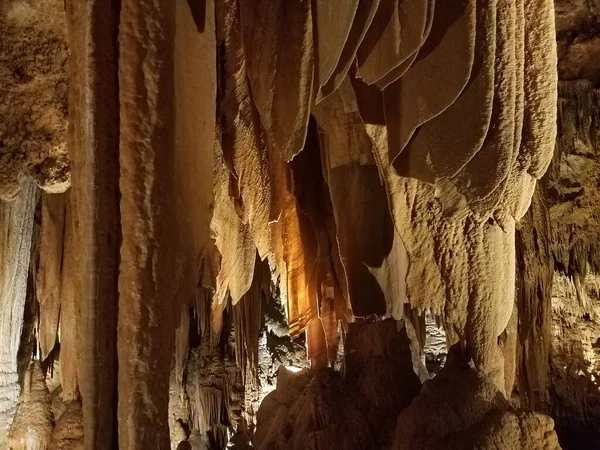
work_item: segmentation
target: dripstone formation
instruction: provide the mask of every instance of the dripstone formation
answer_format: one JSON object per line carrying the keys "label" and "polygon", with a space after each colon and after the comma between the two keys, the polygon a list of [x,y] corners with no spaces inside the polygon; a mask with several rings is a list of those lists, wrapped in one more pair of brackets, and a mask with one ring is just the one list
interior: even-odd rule
{"label": "dripstone formation", "polygon": [[575,0],[5,0],[0,5],[0,248],[0,447],[17,450],[74,449],[455,449],[573,449],[600,446],[600,358],[599,155],[600,4]]}

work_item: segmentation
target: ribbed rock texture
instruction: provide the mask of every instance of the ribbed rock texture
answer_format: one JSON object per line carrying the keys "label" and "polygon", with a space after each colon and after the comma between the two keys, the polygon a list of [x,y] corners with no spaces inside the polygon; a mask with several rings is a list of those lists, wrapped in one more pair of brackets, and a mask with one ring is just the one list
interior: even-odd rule
{"label": "ribbed rock texture", "polygon": [[54,418],[51,406],[51,401],[44,372],[39,361],[34,361],[29,368],[25,376],[19,406],[10,429],[8,448],[16,450],[43,450],[49,448],[54,428]]}
{"label": "ribbed rock texture", "polygon": [[[53,420],[40,413],[48,433],[35,432],[38,444],[22,444],[22,411],[32,404],[25,388],[11,436],[18,448],[125,449],[224,448],[230,438],[234,448],[395,449],[473,448],[500,449],[560,448],[552,419],[534,410],[555,416],[559,431],[593,435],[597,413],[598,329],[597,187],[598,65],[592,56],[597,47],[597,2],[556,2],[549,0],[85,0],[7,0],[0,5],[0,95],[0,199],[1,236],[0,311],[0,425],[10,424],[19,394],[17,356],[20,345],[46,403],[63,403],[53,434]],[[26,295],[35,300],[27,326],[21,334]],[[42,366],[53,388],[51,398],[45,387]]]}
{"label": "ribbed rock texture", "polygon": [[30,263],[35,206],[37,197],[35,185],[30,181],[25,181],[21,186],[21,194],[17,200],[0,203],[0,245],[2,256],[0,260],[0,340],[0,444],[3,442],[16,409],[20,391],[17,359],[23,322],[27,290],[27,280]]}

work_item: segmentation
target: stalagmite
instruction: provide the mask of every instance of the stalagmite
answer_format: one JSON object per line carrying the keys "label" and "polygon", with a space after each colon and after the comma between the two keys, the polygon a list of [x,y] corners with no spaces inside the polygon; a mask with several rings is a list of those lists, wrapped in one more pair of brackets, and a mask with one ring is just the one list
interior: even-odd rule
{"label": "stalagmite", "polygon": [[65,410],[58,419],[55,426],[50,445],[49,450],[81,450],[84,448],[83,435],[83,421],[81,405],[80,401],[71,401]]}
{"label": "stalagmite", "polygon": [[537,415],[518,410],[512,411],[507,401],[498,392],[494,383],[481,374],[468,367],[456,355],[450,354],[448,363],[433,380],[425,382],[422,392],[398,417],[395,435],[394,449],[476,448],[506,450],[513,448],[560,449],[556,434],[553,430],[552,419],[542,415]]}
{"label": "stalagmite", "polygon": [[43,370],[39,361],[33,361],[26,374],[18,408],[10,430],[8,448],[15,450],[45,450],[49,448],[54,427],[54,418],[51,408],[50,397]]}
{"label": "stalagmite", "polygon": [[[265,398],[258,413],[258,425],[254,443],[256,449],[281,448],[301,449],[306,448],[340,448],[345,449],[380,448],[394,424],[393,416],[409,404],[420,388],[419,380],[412,370],[409,342],[404,329],[398,330],[396,321],[389,320],[377,323],[353,324],[347,356],[347,376],[343,377],[330,369],[324,369],[313,374],[306,372],[292,373],[283,368],[278,371],[277,389]],[[391,389],[393,385],[401,386],[399,390]]]}
{"label": "stalagmite", "polygon": [[19,396],[19,389],[17,367],[17,355],[20,340],[27,285],[27,274],[29,269],[32,233],[35,207],[37,198],[35,185],[31,182],[26,181],[21,184],[21,193],[18,199],[11,202],[1,202],[0,207],[0,225],[2,229],[0,235],[1,260],[0,265],[1,282],[0,287],[0,427],[0,443],[3,443],[14,414]]}

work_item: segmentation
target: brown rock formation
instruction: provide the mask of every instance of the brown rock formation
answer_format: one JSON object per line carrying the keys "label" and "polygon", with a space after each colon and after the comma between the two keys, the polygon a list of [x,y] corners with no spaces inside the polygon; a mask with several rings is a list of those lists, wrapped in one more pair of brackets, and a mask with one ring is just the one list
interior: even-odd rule
{"label": "brown rock formation", "polygon": [[53,193],[62,192],[68,188],[70,180],[69,162],[66,136],[68,108],[67,41],[66,23],[62,0],[41,1],[7,0],[0,5],[0,32],[3,37],[0,46],[0,138],[0,197],[4,200],[14,200],[20,191],[19,177],[25,173],[33,178],[42,189]]}
{"label": "brown rock formation", "polygon": [[265,398],[258,412],[258,426],[253,445],[258,449],[309,448],[330,448],[355,449],[382,448],[388,443],[397,413],[408,405],[420,389],[420,382],[413,371],[408,338],[404,329],[398,331],[396,322],[391,319],[379,323],[351,325],[348,337],[345,376],[330,369],[312,372],[308,371],[294,374],[281,367],[279,371],[277,389]]}
{"label": "brown rock formation", "polygon": [[[69,74],[69,98],[70,124],[68,137],[73,169],[71,200],[72,222],[68,225],[73,227],[71,258],[75,257],[77,274],[75,280],[71,280],[74,298],[79,303],[76,309],[80,334],[75,334],[78,344],[77,370],[83,405],[86,448],[90,449],[116,441],[116,348],[118,255],[120,245],[118,176],[119,172],[118,149],[117,51],[116,44],[118,16],[117,2],[77,2],[67,1],[66,8],[70,47]],[[103,42],[92,46],[90,42]]]}
{"label": "brown rock formation", "polygon": [[26,374],[18,408],[10,429],[8,447],[15,450],[48,449],[51,442],[54,426],[54,417],[51,408],[50,396],[46,382],[44,372],[39,361],[34,361],[31,365]]}
{"label": "brown rock formation", "polygon": [[67,406],[65,411],[61,415],[57,421],[54,430],[49,450],[83,450],[84,446],[83,431],[84,433],[83,422],[83,418],[81,404],[79,401],[71,401]]}
{"label": "brown rock formation", "polygon": [[556,434],[553,430],[553,422],[548,416],[522,411],[513,411],[504,397],[490,378],[465,364],[464,359],[451,350],[447,363],[433,380],[425,382],[421,393],[398,417],[395,435],[394,449],[432,449],[437,448],[460,449],[474,448],[493,449],[527,448],[556,449],[560,448]]}
{"label": "brown rock formation", "polygon": [[552,237],[551,241],[556,270],[552,290],[552,333],[550,379],[550,410],[556,419],[558,431],[562,431],[566,445],[595,447],[600,442],[600,431],[597,425],[600,417],[600,391],[598,387],[600,353],[597,341],[600,335],[598,300],[598,252],[597,248],[599,199],[597,187],[600,174],[597,144],[598,140],[599,106],[598,92],[588,80],[561,82],[559,92],[559,134],[554,162],[550,175],[550,218]]}
{"label": "brown rock formation", "polygon": [[18,371],[17,358],[27,290],[27,274],[29,270],[35,207],[37,195],[35,185],[29,181],[25,181],[21,187],[21,195],[16,201],[0,203],[0,246],[3,256],[0,261],[0,275],[2,279],[0,293],[0,350],[0,444],[3,443],[16,408],[19,397]]}
{"label": "brown rock formation", "polygon": [[[559,448],[552,415],[565,446],[584,436],[593,447],[598,422],[598,270],[598,94],[598,4],[566,0],[551,0],[335,0],[87,0],[7,0],[0,5],[1,56],[0,85],[0,198],[15,200],[1,205],[0,335],[0,425],[9,425],[19,395],[17,351],[22,365],[39,358],[48,369],[56,411],[66,408],[53,434],[28,436],[18,412],[13,426],[21,443],[34,438],[45,448],[224,448],[231,436],[234,448],[487,448]],[[435,354],[453,348],[443,369],[425,370],[433,321],[439,334]],[[35,299],[22,332],[25,298]],[[45,191],[36,213],[36,183]],[[52,423],[42,411],[32,424]],[[292,371],[310,364],[312,368],[293,375]],[[544,175],[554,154],[551,174]]]}

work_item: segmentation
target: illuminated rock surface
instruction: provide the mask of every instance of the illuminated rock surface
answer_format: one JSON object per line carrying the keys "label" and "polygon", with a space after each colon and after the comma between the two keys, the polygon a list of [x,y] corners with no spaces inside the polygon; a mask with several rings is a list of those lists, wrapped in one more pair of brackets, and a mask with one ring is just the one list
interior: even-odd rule
{"label": "illuminated rock surface", "polygon": [[0,5],[0,217],[2,256],[0,271],[0,446],[18,449],[189,448],[342,449],[533,449],[594,448],[600,441],[600,311],[598,303],[599,176],[600,4],[575,0],[335,0],[85,0],[7,0]]}

